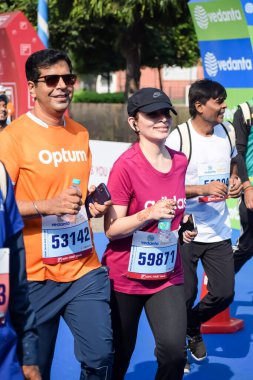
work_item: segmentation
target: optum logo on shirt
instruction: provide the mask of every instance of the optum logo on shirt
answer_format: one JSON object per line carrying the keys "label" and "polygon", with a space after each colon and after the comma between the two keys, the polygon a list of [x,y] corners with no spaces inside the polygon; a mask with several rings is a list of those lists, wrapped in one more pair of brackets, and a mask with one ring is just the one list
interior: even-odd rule
{"label": "optum logo on shirt", "polygon": [[65,162],[74,162],[87,161],[87,157],[85,152],[84,150],[78,151],[74,151],[66,150],[63,148],[59,151],[50,152],[49,150],[41,150],[39,153],[39,160],[44,164],[48,165],[52,163],[53,162],[55,167],[58,167],[60,163]]}
{"label": "optum logo on shirt", "polygon": [[218,60],[217,59],[213,53],[209,52],[208,51],[205,55],[204,60],[204,64],[207,74],[211,77],[216,77],[216,76],[219,72],[220,71],[226,72],[227,71],[251,71],[252,69],[252,63],[251,59],[243,57],[242,57],[238,59],[232,59],[230,56],[228,59]]}
{"label": "optum logo on shirt", "polygon": [[205,8],[203,6],[197,5],[194,9],[193,14],[194,12],[194,17],[197,24],[201,29],[207,29],[209,25],[209,23],[219,23],[228,22],[241,21],[242,17],[241,13],[239,9],[234,9],[232,8],[228,10],[224,10],[218,9],[218,11],[216,12],[206,12]]}

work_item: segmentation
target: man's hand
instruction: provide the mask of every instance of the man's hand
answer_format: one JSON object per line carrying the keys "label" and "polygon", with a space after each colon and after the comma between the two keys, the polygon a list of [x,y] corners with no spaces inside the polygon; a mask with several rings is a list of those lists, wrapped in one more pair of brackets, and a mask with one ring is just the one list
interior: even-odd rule
{"label": "man's hand", "polygon": [[205,191],[206,195],[209,195],[223,198],[224,197],[227,195],[227,186],[221,182],[217,181],[213,181],[203,186],[205,186]]}
{"label": "man's hand", "polygon": [[23,365],[22,368],[23,373],[25,380],[42,380],[38,366],[32,365]]}
{"label": "man's hand", "polygon": [[70,187],[61,192],[57,197],[44,201],[48,203],[47,204],[48,210],[47,215],[53,214],[54,215],[61,216],[65,214],[75,215],[79,212],[82,205],[82,195],[79,189]]}
{"label": "man's hand", "polygon": [[239,177],[235,176],[237,177],[232,177],[229,179],[229,183],[228,198],[237,198],[241,195],[242,187],[242,183]]}

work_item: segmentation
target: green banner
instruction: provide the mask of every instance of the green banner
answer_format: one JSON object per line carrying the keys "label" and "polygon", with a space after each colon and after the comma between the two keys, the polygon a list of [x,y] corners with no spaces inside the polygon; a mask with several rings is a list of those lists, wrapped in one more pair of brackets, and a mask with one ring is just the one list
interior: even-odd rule
{"label": "green banner", "polygon": [[208,78],[220,82],[226,89],[228,94],[227,101],[228,109],[225,116],[227,120],[232,120],[237,105],[253,97],[253,52],[252,48],[253,34],[253,3],[246,0],[191,0],[188,4],[194,24],[196,33],[198,38],[205,78]]}
{"label": "green banner", "polygon": [[227,201],[227,205],[229,210],[231,225],[232,228],[235,229],[240,230],[240,219],[238,207],[239,201],[239,199],[228,199]]}
{"label": "green banner", "polygon": [[246,21],[240,0],[232,0],[226,1],[196,2],[190,3],[189,6],[198,40],[203,41],[224,39],[247,38],[249,34]]}

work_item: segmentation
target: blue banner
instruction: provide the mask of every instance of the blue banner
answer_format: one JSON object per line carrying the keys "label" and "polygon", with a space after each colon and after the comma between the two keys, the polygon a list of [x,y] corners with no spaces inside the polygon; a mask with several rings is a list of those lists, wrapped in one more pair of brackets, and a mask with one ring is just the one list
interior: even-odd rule
{"label": "blue banner", "polygon": [[253,88],[253,58],[251,42],[249,38],[244,39],[225,40],[207,41],[199,41],[200,48],[205,77],[220,82],[226,88]]}

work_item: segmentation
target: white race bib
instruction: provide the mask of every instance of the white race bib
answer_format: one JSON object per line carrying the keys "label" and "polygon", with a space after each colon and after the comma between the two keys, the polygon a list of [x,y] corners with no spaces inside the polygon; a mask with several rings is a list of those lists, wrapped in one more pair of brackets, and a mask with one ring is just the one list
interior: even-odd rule
{"label": "white race bib", "polygon": [[199,164],[198,167],[198,172],[199,182],[197,182],[201,185],[205,185],[213,181],[218,181],[228,186],[229,182],[230,172],[230,163],[215,163],[211,164]]}
{"label": "white race bib", "polygon": [[133,235],[127,277],[136,279],[147,280],[161,280],[169,277],[175,266],[177,255],[177,248],[178,232],[174,231],[170,232],[170,242],[163,244],[159,242],[157,233],[151,233],[140,231],[136,231]]}
{"label": "white race bib", "polygon": [[89,224],[85,208],[84,205],[76,216],[76,221],[73,223],[67,222],[56,216],[55,215],[51,216],[42,217],[42,254],[43,262],[47,264],[54,264],[68,262],[89,255],[92,251],[92,244]]}

